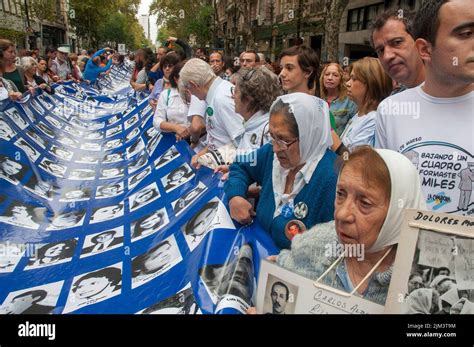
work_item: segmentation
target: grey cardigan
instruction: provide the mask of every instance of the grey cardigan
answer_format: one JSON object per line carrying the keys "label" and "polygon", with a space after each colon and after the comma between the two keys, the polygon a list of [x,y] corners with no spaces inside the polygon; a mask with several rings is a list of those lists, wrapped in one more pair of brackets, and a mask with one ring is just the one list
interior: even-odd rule
{"label": "grey cardigan", "polygon": [[[277,259],[277,263],[281,266],[297,273],[305,277],[315,280],[323,274],[338,257],[331,252],[333,247],[339,245],[338,241],[334,221],[317,225],[304,233],[296,236],[292,241],[291,250],[282,250]],[[375,272],[368,280],[368,286],[362,297],[368,300],[379,304],[384,305],[386,300],[389,285],[392,273],[392,267],[384,272]],[[338,265],[329,272],[320,282],[342,291],[351,292],[346,283],[347,274],[345,262],[341,261]]]}

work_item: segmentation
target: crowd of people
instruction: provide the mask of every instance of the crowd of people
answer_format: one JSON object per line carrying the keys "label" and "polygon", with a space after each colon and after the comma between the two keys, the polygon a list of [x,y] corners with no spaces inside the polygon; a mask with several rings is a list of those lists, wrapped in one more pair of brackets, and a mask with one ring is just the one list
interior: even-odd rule
{"label": "crowd of people", "polygon": [[[141,49],[127,57],[135,63],[130,85],[134,90],[149,93],[149,102],[155,111],[153,125],[158,131],[176,134],[176,141],[186,140],[195,151],[191,164],[196,169],[206,166],[222,174],[232,219],[245,226],[256,218],[282,252],[272,259],[282,266],[314,279],[324,275],[323,282],[341,290],[355,293],[381,304],[385,302],[400,234],[404,208],[427,209],[466,215],[474,212],[471,196],[474,174],[472,161],[474,118],[474,15],[468,0],[426,1],[413,17],[399,15],[399,11],[389,10],[378,16],[373,23],[371,38],[376,57],[366,57],[344,66],[336,62],[320,62],[314,49],[301,45],[283,49],[275,63],[254,50],[243,51],[236,60],[216,51],[209,54],[203,49],[197,49],[193,58],[189,44],[173,37],[155,53],[149,48]],[[14,46],[8,41],[0,39],[0,78],[9,98],[18,99],[23,92],[38,88],[54,93],[51,83],[71,79],[93,83],[120,58],[109,49],[70,55],[63,49],[48,48],[45,57],[23,57],[18,67]],[[432,164],[421,165],[421,158],[440,155],[448,166],[465,165],[455,156],[443,156],[447,152],[452,153],[454,148],[471,156],[458,186],[443,180],[448,174]],[[334,241],[344,244],[363,244],[366,251],[364,262],[350,257],[334,259],[326,255],[324,245]],[[452,203],[440,207],[433,204],[444,188]],[[297,220],[300,231],[296,236],[289,233],[289,228]],[[474,300],[471,292],[465,300]],[[411,144],[419,144],[407,151]]]}

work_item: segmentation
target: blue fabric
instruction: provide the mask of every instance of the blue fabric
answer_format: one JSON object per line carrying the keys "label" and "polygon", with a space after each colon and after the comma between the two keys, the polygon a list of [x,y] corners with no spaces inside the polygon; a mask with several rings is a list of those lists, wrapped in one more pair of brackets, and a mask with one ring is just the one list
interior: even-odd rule
{"label": "blue fabric", "polygon": [[94,64],[93,62],[93,58],[101,54],[105,51],[105,49],[101,49],[92,56],[88,61],[83,75],[83,79],[91,82],[91,84],[95,83],[100,74],[101,73],[106,71],[109,70],[112,63],[112,59],[110,59],[105,67],[101,67]]}
{"label": "blue fabric", "polygon": [[[262,187],[256,213],[257,220],[270,235],[279,248],[289,248],[291,244],[285,234],[285,226],[291,219],[297,219],[294,215],[287,218],[280,215],[273,219],[275,207],[272,177],[272,168],[274,155],[271,143],[258,149],[256,165],[248,163],[236,163],[231,165],[229,178],[224,188],[228,200],[236,196],[246,197],[248,186],[256,181]],[[308,229],[316,224],[327,222],[334,218],[334,204],[337,176],[333,166],[336,156],[333,152],[327,150],[317,167],[309,183],[296,196],[294,200],[295,205],[302,200],[308,207],[308,215],[301,220]]]}

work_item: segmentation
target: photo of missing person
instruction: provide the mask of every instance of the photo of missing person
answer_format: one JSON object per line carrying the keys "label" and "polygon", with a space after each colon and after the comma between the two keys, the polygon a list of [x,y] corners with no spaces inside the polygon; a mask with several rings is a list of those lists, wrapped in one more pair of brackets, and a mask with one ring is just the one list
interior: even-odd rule
{"label": "photo of missing person", "polygon": [[139,312],[139,313],[144,314],[187,314],[191,315],[198,314],[202,314],[194,296],[190,282],[188,285],[177,293]]}
{"label": "photo of missing person", "polygon": [[28,170],[27,167],[19,163],[7,156],[0,155],[0,177],[13,184],[17,185],[23,178]]}
{"label": "photo of missing person", "polygon": [[474,283],[472,279],[472,274],[468,274],[470,267],[465,265],[472,261],[472,250],[474,250],[474,239],[461,237],[461,236],[425,230],[420,230],[414,255],[410,273],[407,284],[407,292],[402,305],[402,314],[434,314],[438,315],[461,314],[474,314]]}
{"label": "photo of missing person", "polygon": [[44,134],[51,138],[55,138],[55,134],[54,130],[47,126],[45,123],[41,122],[36,126],[44,133]]}
{"label": "photo of missing person", "polygon": [[92,164],[96,164],[100,161],[99,160],[96,156],[88,155],[82,155],[79,159],[75,160],[76,163]]}
{"label": "photo of missing person", "polygon": [[28,122],[24,120],[22,116],[20,114],[15,108],[10,108],[12,109],[9,109],[4,112],[11,120],[14,124],[15,124],[22,130],[26,129],[28,126]]}
{"label": "photo of missing person", "polygon": [[119,117],[116,115],[112,117],[107,120],[107,125],[112,125],[116,123],[118,120],[119,122]]}
{"label": "photo of missing person", "polygon": [[265,314],[293,314],[295,309],[295,305],[298,291],[298,287],[287,282],[273,275],[269,274],[267,281],[265,292],[264,305],[263,309]]}
{"label": "photo of missing person", "polygon": [[135,115],[131,117],[126,121],[125,121],[124,125],[124,129],[127,130],[134,125],[139,121],[139,116],[137,115]]}
{"label": "photo of missing person", "polygon": [[111,150],[119,147],[123,145],[123,143],[122,139],[118,139],[120,138],[112,140],[111,140],[105,143],[104,146],[104,150]]}
{"label": "photo of missing person", "polygon": [[145,151],[143,151],[142,154],[138,155],[135,160],[131,163],[129,164],[128,169],[128,173],[131,174],[132,174],[146,165],[148,162],[149,157]]}
{"label": "photo of missing person", "polygon": [[96,199],[100,199],[111,198],[120,195],[124,193],[124,182],[119,182],[121,183],[117,183],[108,185],[98,186],[97,189],[96,195]]}
{"label": "photo of missing person", "polygon": [[53,198],[56,194],[56,187],[55,187],[51,184],[41,179],[42,178],[38,179],[36,175],[32,175],[28,182],[24,185],[25,189],[34,194],[44,199],[50,200],[54,199]]}
{"label": "photo of missing person", "polygon": [[0,308],[0,314],[51,314],[54,309],[55,309],[64,281],[60,281],[31,288],[23,289],[9,293],[7,297]]}
{"label": "photo of missing person", "polygon": [[143,140],[140,136],[132,145],[127,148],[127,158],[130,159],[134,156],[139,153],[145,149],[145,145]]}
{"label": "photo of missing person", "polygon": [[16,136],[16,133],[9,125],[4,119],[0,118],[0,138],[6,140],[6,141],[10,141],[14,137]]}
{"label": "photo of missing person", "polygon": [[56,162],[53,161],[46,158],[45,158],[40,162],[39,167],[41,168],[48,173],[49,173],[54,176],[60,178],[64,178],[64,175],[67,169],[66,167],[61,165]]}
{"label": "photo of missing person", "polygon": [[156,232],[162,228],[169,223],[169,219],[165,208],[161,209],[146,215],[131,223],[131,236],[132,242],[139,240]]}
{"label": "photo of missing person", "polygon": [[36,112],[41,115],[45,113],[45,111],[41,105],[35,100],[31,100],[30,105]]}
{"label": "photo of missing person", "polygon": [[173,146],[168,150],[155,161],[155,168],[158,169],[164,166],[173,160],[180,156],[180,154],[178,150]]}
{"label": "photo of missing person", "polygon": [[101,145],[98,143],[83,143],[80,147],[80,149],[84,150],[93,151],[101,151],[102,149]]}
{"label": "photo of missing person", "polygon": [[117,205],[114,205],[96,208],[93,211],[92,218],[91,216],[90,224],[95,224],[100,222],[107,221],[120,217],[124,216],[124,203],[122,202]]}
{"label": "photo of missing person", "polygon": [[216,304],[226,296],[231,295],[239,297],[247,304],[253,306],[253,299],[255,283],[254,276],[252,247],[248,244],[244,244],[240,249],[238,256],[224,264],[220,265],[207,265],[199,270],[199,274],[203,283],[204,283],[213,302]]}
{"label": "photo of missing person", "polygon": [[195,176],[193,171],[189,165],[186,163],[173,170],[167,175],[160,179],[164,187],[166,192],[168,193],[179,187],[185,183],[189,181]]}
{"label": "photo of missing person", "polygon": [[162,136],[163,135],[159,134],[149,140],[147,144],[146,149],[150,157],[151,156],[154,154],[154,153],[160,142],[162,138]]}
{"label": "photo of missing person", "polygon": [[82,226],[86,210],[77,210],[73,211],[68,211],[57,214],[52,218],[49,225],[46,230],[60,230],[75,227]]}
{"label": "photo of missing person", "polygon": [[122,167],[113,167],[115,168],[103,169],[101,170],[99,179],[111,179],[124,176],[124,168]]}
{"label": "photo of missing person", "polygon": [[189,207],[207,188],[202,182],[199,182],[198,186],[194,188],[188,192],[172,203],[173,210],[175,215],[177,216]]}
{"label": "photo of missing person", "polygon": [[214,200],[214,201],[211,200],[204,205],[182,228],[182,231],[185,237],[187,244],[192,252],[201,242],[207,234],[219,224],[219,218],[218,214],[219,202]]}
{"label": "photo of missing person", "polygon": [[111,128],[107,130],[106,131],[106,138],[108,138],[120,133],[122,131],[122,127],[123,126],[119,125],[118,126]]}
{"label": "photo of missing person", "polygon": [[87,169],[76,169],[72,171],[69,176],[68,179],[73,180],[94,180],[95,178],[95,174],[96,174],[95,170]]}
{"label": "photo of missing person", "polygon": [[51,125],[58,129],[61,129],[64,124],[62,121],[57,120],[51,116],[47,115],[45,118]]}
{"label": "photo of missing person", "polygon": [[138,128],[134,128],[133,130],[128,133],[125,139],[127,141],[125,141],[126,143],[132,140],[140,134],[140,129]]}
{"label": "photo of missing person", "polygon": [[54,145],[53,145],[50,150],[50,153],[59,158],[66,161],[70,161],[71,160],[73,156],[73,152],[69,151],[64,148]]}
{"label": "photo of missing person", "polygon": [[72,135],[78,138],[82,138],[83,136],[83,131],[79,130],[74,127],[67,125],[64,127],[64,131],[71,135]]}
{"label": "photo of missing person", "polygon": [[59,200],[60,202],[81,201],[85,201],[90,200],[91,194],[91,189],[87,187],[74,187],[70,188],[63,188],[61,191],[61,196]]}
{"label": "photo of missing person", "polygon": [[109,299],[118,295],[121,293],[122,283],[122,262],[114,265],[78,276],[74,277],[65,307],[63,313],[68,313],[93,304]]}
{"label": "photo of missing person", "polygon": [[132,212],[142,207],[147,205],[160,197],[160,194],[156,183],[153,183],[148,186],[143,188],[139,191],[129,197],[129,201],[130,211]]}
{"label": "photo of missing person", "polygon": [[145,169],[138,173],[128,179],[128,186],[130,190],[134,188],[137,185],[146,177],[151,173],[151,167],[149,166],[145,168]]}
{"label": "photo of missing person", "polygon": [[71,261],[71,260],[74,255],[78,240],[77,238],[73,239],[54,242],[40,246],[37,246],[36,251],[36,257],[31,257],[25,269],[26,270],[36,269],[53,265],[56,265]]}
{"label": "photo of missing person", "polygon": [[123,234],[124,236],[123,226],[113,229],[109,229],[101,232],[89,235],[85,238],[84,245],[82,250],[81,257],[82,258],[97,254],[117,248],[123,245]]}
{"label": "photo of missing person", "polygon": [[101,132],[90,132],[84,136],[84,139],[89,140],[99,140],[103,138],[103,133]]}
{"label": "photo of missing person", "polygon": [[41,137],[35,132],[31,130],[27,130],[26,133],[31,139],[41,147],[44,149],[49,145],[49,142]]}
{"label": "photo of missing person", "polygon": [[14,144],[18,147],[22,149],[24,151],[31,162],[35,162],[40,156],[41,155],[39,151],[38,151],[24,139],[23,138],[19,138]]}
{"label": "photo of missing person", "polygon": [[146,283],[168,271],[177,264],[182,261],[182,257],[174,236],[173,234],[171,236],[154,246],[149,250],[147,252],[132,259],[132,289],[133,289]]}
{"label": "photo of missing person", "polygon": [[0,223],[4,223],[16,226],[34,230],[38,230],[39,227],[44,218],[44,208],[26,204],[18,201],[13,201],[10,205],[3,213],[0,217]]}
{"label": "photo of missing person", "polygon": [[18,264],[22,258],[26,250],[25,245],[21,244],[15,244],[8,242],[4,243],[0,243],[0,273],[9,273],[13,272]]}
{"label": "photo of missing person", "polygon": [[36,117],[33,113],[30,108],[24,105],[21,105],[21,108],[27,116],[28,118],[31,122],[32,123],[36,122],[37,118]]}
{"label": "photo of missing person", "polygon": [[73,148],[79,148],[80,142],[76,140],[75,139],[63,136],[57,138],[57,141],[62,144],[67,145]]}
{"label": "photo of missing person", "polygon": [[112,163],[119,162],[124,160],[124,156],[123,152],[116,152],[118,153],[113,153],[105,155],[103,159],[102,163]]}

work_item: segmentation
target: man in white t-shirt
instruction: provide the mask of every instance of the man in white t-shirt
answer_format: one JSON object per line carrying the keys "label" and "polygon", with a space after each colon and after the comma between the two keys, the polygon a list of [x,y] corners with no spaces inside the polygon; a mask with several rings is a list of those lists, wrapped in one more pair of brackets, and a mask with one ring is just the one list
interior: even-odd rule
{"label": "man in white t-shirt", "polygon": [[199,59],[195,58],[188,61],[184,66],[180,72],[180,83],[193,95],[199,99],[206,101],[207,107],[205,117],[205,121],[207,132],[207,147],[201,151],[193,158],[192,163],[193,167],[198,167],[197,161],[198,157],[206,153],[208,149],[213,150],[220,148],[226,145],[232,144],[236,147],[238,147],[241,137],[244,132],[243,118],[235,112],[235,108],[231,90],[233,86],[230,82],[226,81],[215,75],[210,65]]}
{"label": "man in white t-shirt", "polygon": [[469,215],[474,214],[474,203],[469,193],[470,189],[465,169],[473,162],[474,150],[474,68],[474,14],[471,0],[432,0],[424,3],[414,19],[414,34],[418,51],[425,64],[425,84],[388,98],[381,103],[377,111],[376,138],[376,146],[399,151],[411,159],[419,173],[427,204],[433,211]]}

